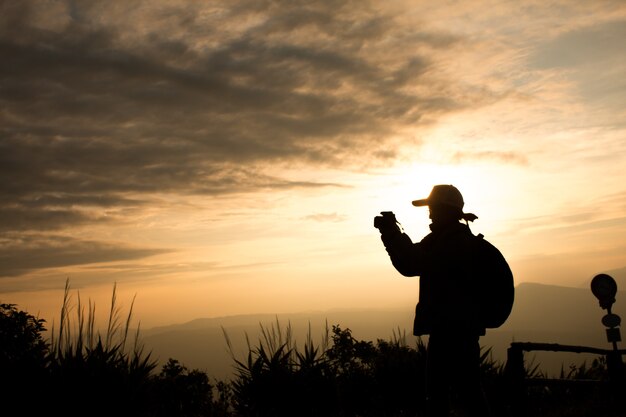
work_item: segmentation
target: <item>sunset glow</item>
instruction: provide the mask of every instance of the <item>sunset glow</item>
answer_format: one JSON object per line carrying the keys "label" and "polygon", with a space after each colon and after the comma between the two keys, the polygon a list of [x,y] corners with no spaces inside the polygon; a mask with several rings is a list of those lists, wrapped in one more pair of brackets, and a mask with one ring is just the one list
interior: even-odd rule
{"label": "sunset glow", "polygon": [[114,282],[126,306],[136,294],[135,315],[145,328],[199,318],[250,313],[276,313],[356,307],[410,307],[417,298],[417,280],[401,278],[392,267],[371,221],[382,210],[392,210],[415,242],[428,233],[428,209],[412,207],[411,200],[426,197],[434,184],[455,184],[465,196],[465,210],[479,217],[470,227],[497,245],[509,260],[517,282],[538,282],[581,287],[596,273],[626,268],[626,50],[626,6],[623,1],[527,1],[260,2],[243,0],[202,2],[107,2],[33,1],[5,2],[0,8],[0,177],[0,302],[15,304],[52,322],[59,312],[65,281],[106,310]]}

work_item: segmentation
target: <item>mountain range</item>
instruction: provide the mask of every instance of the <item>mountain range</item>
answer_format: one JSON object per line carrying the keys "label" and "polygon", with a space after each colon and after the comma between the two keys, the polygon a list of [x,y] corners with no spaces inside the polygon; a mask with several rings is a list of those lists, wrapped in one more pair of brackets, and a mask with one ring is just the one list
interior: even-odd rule
{"label": "mountain range", "polygon": [[[335,310],[286,314],[269,314],[245,315],[198,319],[185,323],[143,330],[141,340],[148,351],[162,364],[170,358],[176,359],[187,368],[203,370],[212,378],[219,380],[229,380],[233,374],[233,356],[243,360],[248,354],[248,340],[252,347],[258,346],[262,328],[278,336],[278,331],[284,340],[289,330],[296,346],[301,346],[309,333],[315,344],[321,345],[333,325],[338,325],[343,329],[349,328],[356,339],[374,341],[381,339],[387,340],[404,335],[409,346],[415,344],[416,338],[411,335],[413,312],[411,308],[390,310]],[[505,363],[506,351],[511,342],[539,342],[610,348],[601,319],[606,314],[588,288],[577,288],[531,283],[522,283],[517,286],[513,311],[505,324],[501,328],[488,330],[487,335],[481,338],[481,346],[491,349],[493,359]],[[526,354],[526,361],[535,365],[548,376],[555,376],[562,368],[567,372],[570,366],[588,363],[597,356],[586,354],[544,352],[531,352]],[[626,313],[626,292],[618,291],[612,312],[623,317]],[[232,350],[225,341],[228,337]]]}

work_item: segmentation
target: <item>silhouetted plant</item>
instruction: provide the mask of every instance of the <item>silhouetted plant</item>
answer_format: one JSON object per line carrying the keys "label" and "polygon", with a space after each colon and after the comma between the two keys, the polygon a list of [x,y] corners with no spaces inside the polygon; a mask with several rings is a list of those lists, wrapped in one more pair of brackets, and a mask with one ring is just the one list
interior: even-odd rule
{"label": "silhouetted plant", "polygon": [[560,377],[561,378],[579,380],[607,380],[608,376],[608,371],[605,357],[601,356],[594,359],[588,367],[586,361],[579,365],[570,365],[567,375],[562,367]]}
{"label": "silhouetted plant", "polygon": [[218,380],[215,385],[215,391],[217,395],[213,402],[213,417],[228,417],[233,415],[233,400],[234,402],[232,384],[229,382]]}
{"label": "silhouetted plant", "polygon": [[[139,329],[132,342],[129,336],[133,304],[125,320],[121,320],[114,287],[106,334],[100,334],[95,328],[95,306],[90,302],[85,307],[78,296],[75,321],[70,317],[73,307],[67,283],[58,329],[49,343],[42,336],[45,321],[19,310],[13,304],[0,304],[0,367],[4,408],[20,410],[20,415],[40,416],[45,412],[64,415],[174,417],[259,417],[270,416],[327,417],[422,416],[425,386],[426,345],[418,338],[415,346],[408,346],[405,333],[395,332],[390,340],[360,341],[353,337],[350,329],[332,326],[332,333],[327,326],[320,345],[313,344],[310,328],[302,348],[295,343],[290,325],[283,329],[278,321],[269,327],[261,326],[261,336],[256,347],[247,338],[248,354],[244,360],[235,359],[228,335],[224,334],[235,363],[235,379],[231,382],[217,381],[212,385],[206,373],[198,370],[189,370],[175,359],[170,359],[157,375],[153,374],[156,364],[138,343]],[[586,384],[583,380],[608,380],[607,362],[601,357],[587,365],[573,366],[560,374],[564,380],[584,382],[558,386],[534,385],[527,390],[527,416],[540,417],[619,416],[624,404],[615,402],[621,397],[597,384]],[[503,365],[492,358],[490,349],[482,349],[480,364],[486,391],[495,411],[502,415],[512,415],[515,410],[509,407],[508,385]],[[532,361],[524,365],[526,378],[539,381],[546,377]]]}
{"label": "silhouetted plant", "polygon": [[[321,347],[313,344],[309,332],[301,353],[291,338],[290,325],[282,333],[279,322],[267,329],[261,325],[261,338],[258,346],[252,347],[248,339],[248,354],[245,360],[234,358],[236,375],[233,385],[235,410],[241,416],[280,416],[284,415],[315,416],[399,415],[417,410],[420,404],[416,399],[423,390],[423,379],[419,376],[425,365],[425,347],[419,339],[416,349],[407,346],[404,337],[395,338],[390,342],[379,340],[376,345],[370,342],[356,340],[349,329],[342,330],[338,325],[332,327],[332,346],[324,348],[328,341],[328,327]],[[232,355],[233,349],[227,334],[224,334]]]}
{"label": "silhouetted plant", "polygon": [[71,303],[69,282],[66,282],[58,334],[53,334],[51,345],[51,357],[50,376],[53,383],[52,405],[54,409],[64,410],[64,414],[80,415],[95,404],[100,405],[91,411],[91,415],[147,415],[149,408],[150,375],[157,363],[150,358],[150,353],[144,353],[143,348],[138,342],[139,330],[137,330],[132,348],[127,347],[128,336],[132,315],[132,303],[123,328],[120,319],[120,310],[117,305],[116,286],[114,285],[106,333],[102,335],[95,327],[95,305],[90,302],[86,313],[78,293],[76,321],[71,320],[70,313],[74,307]]}
{"label": "silhouetted plant", "polygon": [[342,330],[339,326],[332,326],[332,346],[325,352],[336,380],[338,398],[342,409],[348,415],[364,415],[368,411],[379,410],[379,395],[374,377],[374,365],[377,352],[373,342],[356,340],[349,329]]}
{"label": "silhouetted plant", "polygon": [[155,377],[153,393],[154,399],[154,415],[158,417],[167,417],[178,416],[183,417],[210,416],[213,408],[212,393],[213,388],[206,373],[196,370],[189,370],[174,359],[170,358],[162,368],[161,372]]}
{"label": "silhouetted plant", "polygon": [[343,330],[338,326],[333,326],[333,346],[326,352],[336,372],[337,382],[342,411],[346,415],[370,416],[387,415],[391,416],[414,415],[422,409],[424,401],[424,376],[426,360],[426,348],[420,337],[416,341],[416,347],[410,347],[406,342],[406,335],[397,331],[389,341],[379,339],[376,343],[359,341],[352,336],[350,329]]}
{"label": "silhouetted plant", "polygon": [[298,352],[293,341],[290,324],[283,332],[277,319],[276,324],[268,328],[261,325],[261,337],[257,347],[252,347],[247,336],[248,352],[246,360],[241,361],[234,356],[231,342],[226,333],[225,337],[235,364],[236,377],[232,384],[235,411],[241,416],[318,416],[328,415],[333,403],[332,381],[327,362],[321,350],[313,345],[309,333],[303,352]]}
{"label": "silhouetted plant", "polygon": [[26,312],[18,310],[15,304],[0,304],[0,368],[4,371],[17,367],[21,369],[34,367],[37,368],[44,368],[48,361],[48,346],[42,335],[45,330],[45,320],[31,315]]}
{"label": "silhouetted plant", "polygon": [[414,415],[424,407],[426,352],[426,347],[421,338],[417,338],[414,348],[408,345],[405,333],[394,332],[391,341],[377,340],[377,352],[373,376],[381,397],[381,407],[387,414],[396,415]]}
{"label": "silhouetted plant", "polygon": [[41,334],[46,330],[44,326],[45,321],[17,308],[15,304],[0,304],[0,395],[2,408],[6,410],[22,410],[22,415],[38,414],[45,410],[41,403],[45,401],[44,393],[47,387],[47,368],[50,361],[49,352],[49,347]]}
{"label": "silhouetted plant", "polygon": [[[332,336],[325,335],[330,342],[325,349],[313,344],[309,335],[301,351],[291,337],[290,325],[283,331],[278,330],[280,325],[277,321],[271,328],[262,327],[258,346],[252,347],[248,339],[248,354],[245,360],[235,359],[236,376],[232,384],[235,415],[242,416],[357,416],[424,416],[426,347],[419,337],[414,347],[406,344],[406,335],[395,331],[391,340],[363,341],[354,338],[350,329],[343,329],[338,325],[332,327]],[[603,396],[597,396],[589,385],[563,389],[537,385],[528,390],[528,409],[532,416],[579,416],[585,410],[591,410],[599,416],[605,415],[609,408]],[[496,415],[515,415],[510,403],[509,386],[504,364],[494,360],[490,349],[481,348],[480,367],[486,393]],[[603,360],[599,359],[589,366],[574,367],[563,377],[568,380],[607,377]],[[524,368],[526,378],[539,381],[546,377],[531,360]],[[230,341],[225,333],[229,348],[233,351]]]}
{"label": "silhouetted plant", "polygon": [[610,383],[605,357],[599,357],[593,360],[589,367],[585,361],[579,365],[571,365],[566,373],[563,367],[558,378],[568,382],[562,384],[550,385],[541,385],[530,387],[528,396],[531,400],[528,411],[534,414],[566,416],[576,417],[581,416],[623,416],[624,404],[619,404],[623,399],[623,393],[619,392],[616,396],[612,389],[614,388]]}

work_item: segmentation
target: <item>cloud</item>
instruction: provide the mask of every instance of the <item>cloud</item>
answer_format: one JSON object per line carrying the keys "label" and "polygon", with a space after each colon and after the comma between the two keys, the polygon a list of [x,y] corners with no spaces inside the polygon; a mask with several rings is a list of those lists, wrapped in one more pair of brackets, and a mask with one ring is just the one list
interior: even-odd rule
{"label": "cloud", "polygon": [[330,213],[317,213],[305,216],[303,219],[306,220],[310,220],[318,222],[340,222],[345,221],[347,217],[345,215],[334,212]]}
{"label": "cloud", "polygon": [[626,208],[626,192],[619,192],[590,199],[584,196],[580,196],[580,200],[575,204],[568,202],[567,206],[562,207],[559,213],[555,214],[530,217],[518,219],[506,233],[512,235],[518,233],[529,233],[542,232],[551,235],[551,240],[556,240],[557,236],[566,236],[566,239],[570,239],[574,236],[580,236],[586,246],[590,235],[601,236],[605,239],[617,240],[620,246],[625,246],[621,237],[626,227],[626,218],[623,213]]}
{"label": "cloud", "polygon": [[[36,230],[57,230],[72,226],[109,223],[120,219],[116,209],[123,208],[127,210],[132,207],[142,206],[147,202],[143,201],[103,194],[97,195],[81,194],[47,194],[43,190],[35,195],[32,191],[10,196],[7,192],[4,199],[0,200],[0,232]],[[0,191],[4,187],[0,186]]]}
{"label": "cloud", "polygon": [[168,252],[168,250],[162,249],[139,248],[105,242],[82,240],[56,235],[22,235],[18,236],[8,236],[0,242],[0,277],[17,276],[25,274],[36,269],[55,268],[80,265],[103,262],[124,261],[133,260]]}
{"label": "cloud", "polygon": [[531,62],[534,66],[539,68],[584,66],[591,63],[602,62],[623,56],[623,40],[626,36],[626,20],[613,20],[599,24],[574,29],[561,34],[538,48],[531,57]]}
{"label": "cloud", "polygon": [[[61,238],[58,234],[80,227],[129,223],[161,197],[215,196],[259,191],[342,186],[331,182],[280,177],[276,168],[302,167],[355,169],[376,160],[387,162],[401,153],[403,131],[426,125],[442,115],[473,105],[475,96],[436,74],[434,52],[449,49],[463,40],[452,33],[427,30],[403,18],[402,14],[377,2],[342,2],[254,1],[204,3],[157,1],[108,4],[93,2],[0,2],[0,166],[0,231],[11,235],[3,253],[0,275],[19,275],[36,268],[62,267],[100,261],[136,259],[162,252],[101,242]],[[340,216],[317,215],[313,220],[340,221]]]}
{"label": "cloud", "polygon": [[[418,123],[424,114],[445,113],[462,106],[435,88],[428,92],[429,57],[415,52],[390,54],[392,39],[406,35],[407,27],[397,28],[394,17],[364,6],[354,13],[353,5],[324,2],[309,6],[287,2],[225,2],[205,11],[197,5],[146,7],[144,16],[130,6],[128,12],[139,21],[118,20],[119,6],[110,11],[92,4],[69,4],[56,23],[41,27],[41,10],[30,8],[28,1],[17,5],[3,4],[5,30],[0,31],[0,52],[6,59],[0,71],[1,137],[0,175],[12,178],[1,190],[7,196],[56,192],[66,195],[125,192],[172,192],[217,194],[256,187],[255,180],[265,163],[300,163],[349,166],[359,160],[385,154],[387,137],[407,126]],[[422,33],[414,28],[413,41],[437,48],[455,41],[450,34]],[[420,85],[420,94],[410,91]],[[261,186],[270,185],[265,176]]]}
{"label": "cloud", "polygon": [[529,58],[530,66],[542,70],[563,71],[565,75],[576,83],[578,94],[584,98],[586,102],[594,106],[596,111],[593,117],[596,125],[606,124],[613,128],[617,126],[624,127],[624,108],[623,104],[626,97],[626,82],[623,75],[626,70],[626,66],[624,62],[624,40],[626,36],[626,19],[614,19],[573,29],[563,33],[539,46]]}
{"label": "cloud", "polygon": [[528,158],[524,155],[518,152],[487,151],[471,152],[465,151],[467,152],[456,152],[452,157],[453,162],[458,164],[469,160],[470,161],[474,160],[479,161],[491,161],[507,163],[508,164],[521,165],[525,166],[529,164]]}

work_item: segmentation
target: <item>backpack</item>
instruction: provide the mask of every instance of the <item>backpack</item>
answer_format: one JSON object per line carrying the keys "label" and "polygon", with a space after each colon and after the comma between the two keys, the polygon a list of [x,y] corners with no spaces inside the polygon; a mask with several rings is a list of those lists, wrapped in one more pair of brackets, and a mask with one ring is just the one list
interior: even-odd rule
{"label": "backpack", "polygon": [[506,260],[499,250],[484,238],[481,233],[472,237],[472,259],[473,277],[475,281],[475,294],[478,319],[481,325],[487,328],[497,328],[503,325],[510,315],[514,300],[514,281],[512,272]]}

